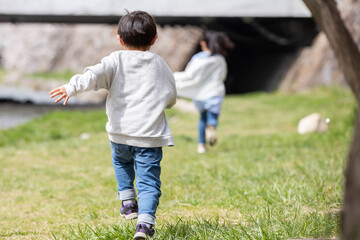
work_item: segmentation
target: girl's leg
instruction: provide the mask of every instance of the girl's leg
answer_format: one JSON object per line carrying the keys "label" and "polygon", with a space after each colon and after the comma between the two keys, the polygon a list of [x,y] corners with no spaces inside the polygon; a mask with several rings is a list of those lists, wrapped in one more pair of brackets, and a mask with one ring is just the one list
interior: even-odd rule
{"label": "girl's leg", "polygon": [[138,223],[145,223],[154,226],[156,222],[155,219],[155,214],[159,203],[159,199],[161,195],[161,191],[160,188],[161,184],[160,177],[161,170],[160,166],[160,162],[162,158],[162,147],[154,148],[142,148],[134,147],[134,153],[136,177],[136,187],[138,191],[139,201],[139,210]]}
{"label": "girl's leg", "polygon": [[198,125],[198,143],[201,144],[205,144],[206,142],[205,135],[205,131],[207,120],[207,111],[204,111],[200,113],[200,119]]}
{"label": "girl's leg", "polygon": [[198,145],[197,152],[201,154],[206,152],[206,138],[205,134],[207,117],[206,111],[204,111],[200,113],[200,119],[198,125]]}
{"label": "girl's leg", "polygon": [[119,200],[125,200],[136,199],[136,192],[133,184],[135,177],[134,165],[134,161],[132,155],[128,146],[111,142],[110,141],[112,157],[112,161],[117,181],[117,184]]}
{"label": "girl's leg", "polygon": [[210,126],[214,126],[212,127],[216,128],[218,124],[218,120],[219,114],[218,114],[211,112],[208,111],[207,114],[207,120],[206,125]]}
{"label": "girl's leg", "polygon": [[206,138],[207,138],[210,145],[211,146],[215,145],[217,141],[216,134],[215,130],[218,124],[218,118],[219,114],[214,113],[210,112],[207,112],[207,121],[206,126],[207,124],[206,133]]}

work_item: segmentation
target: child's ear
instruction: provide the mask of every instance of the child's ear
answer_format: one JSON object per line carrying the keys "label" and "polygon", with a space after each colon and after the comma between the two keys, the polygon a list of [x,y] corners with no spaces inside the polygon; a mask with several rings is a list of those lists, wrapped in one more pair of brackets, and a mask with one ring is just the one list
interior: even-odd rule
{"label": "child's ear", "polygon": [[151,42],[150,46],[151,45],[152,46],[154,44],[158,37],[158,35],[156,35]]}
{"label": "child's ear", "polygon": [[121,39],[120,35],[117,35],[117,38],[121,45],[124,46],[125,46],[125,44],[123,40]]}

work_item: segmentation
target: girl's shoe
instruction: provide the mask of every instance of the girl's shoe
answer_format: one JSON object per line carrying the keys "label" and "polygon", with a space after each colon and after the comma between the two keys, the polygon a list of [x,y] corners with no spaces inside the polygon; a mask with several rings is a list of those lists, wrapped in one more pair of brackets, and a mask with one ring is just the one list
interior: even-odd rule
{"label": "girl's shoe", "polygon": [[202,143],[198,144],[197,152],[200,154],[205,153],[207,151],[206,146],[205,144],[200,144]]}
{"label": "girl's shoe", "polygon": [[215,127],[211,125],[209,125],[206,129],[206,136],[208,141],[210,145],[210,146],[214,146],[216,144],[217,140],[215,129]]}
{"label": "girl's shoe", "polygon": [[136,228],[136,232],[133,239],[136,240],[142,240],[150,238],[154,236],[155,230],[154,230],[151,225],[149,229],[146,225],[147,224],[143,224],[139,223],[141,224],[137,224]]}
{"label": "girl's shoe", "polygon": [[130,203],[124,205],[123,202],[124,202],[123,200],[122,205],[120,211],[120,215],[126,219],[127,220],[134,219],[138,217],[138,204],[136,200],[134,202]]}

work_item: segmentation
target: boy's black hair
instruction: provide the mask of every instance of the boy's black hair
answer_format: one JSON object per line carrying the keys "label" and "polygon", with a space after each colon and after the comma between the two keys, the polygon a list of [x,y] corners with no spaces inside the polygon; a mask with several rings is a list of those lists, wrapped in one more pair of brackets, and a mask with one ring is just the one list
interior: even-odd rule
{"label": "boy's black hair", "polygon": [[220,54],[224,56],[224,57],[227,56],[227,50],[231,50],[234,46],[234,44],[224,32],[219,32],[210,30],[205,32],[202,39],[207,45],[211,52],[211,55]]}
{"label": "boy's black hair", "polygon": [[130,13],[129,12],[120,19],[118,26],[118,33],[123,41],[124,41],[125,45],[132,46],[136,47],[147,46],[151,45],[152,40],[154,39],[157,33],[156,28],[156,24],[154,19],[151,15],[146,12],[142,11],[134,11]]}

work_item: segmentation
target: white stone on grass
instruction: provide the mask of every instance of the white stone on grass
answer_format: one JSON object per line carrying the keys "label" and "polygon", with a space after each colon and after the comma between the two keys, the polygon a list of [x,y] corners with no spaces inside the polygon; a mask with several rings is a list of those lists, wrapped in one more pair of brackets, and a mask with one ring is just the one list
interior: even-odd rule
{"label": "white stone on grass", "polygon": [[299,134],[303,134],[313,132],[324,132],[328,130],[328,125],[326,124],[330,122],[330,120],[328,117],[326,120],[323,119],[319,113],[313,113],[303,118],[299,121],[298,128],[298,132]]}

